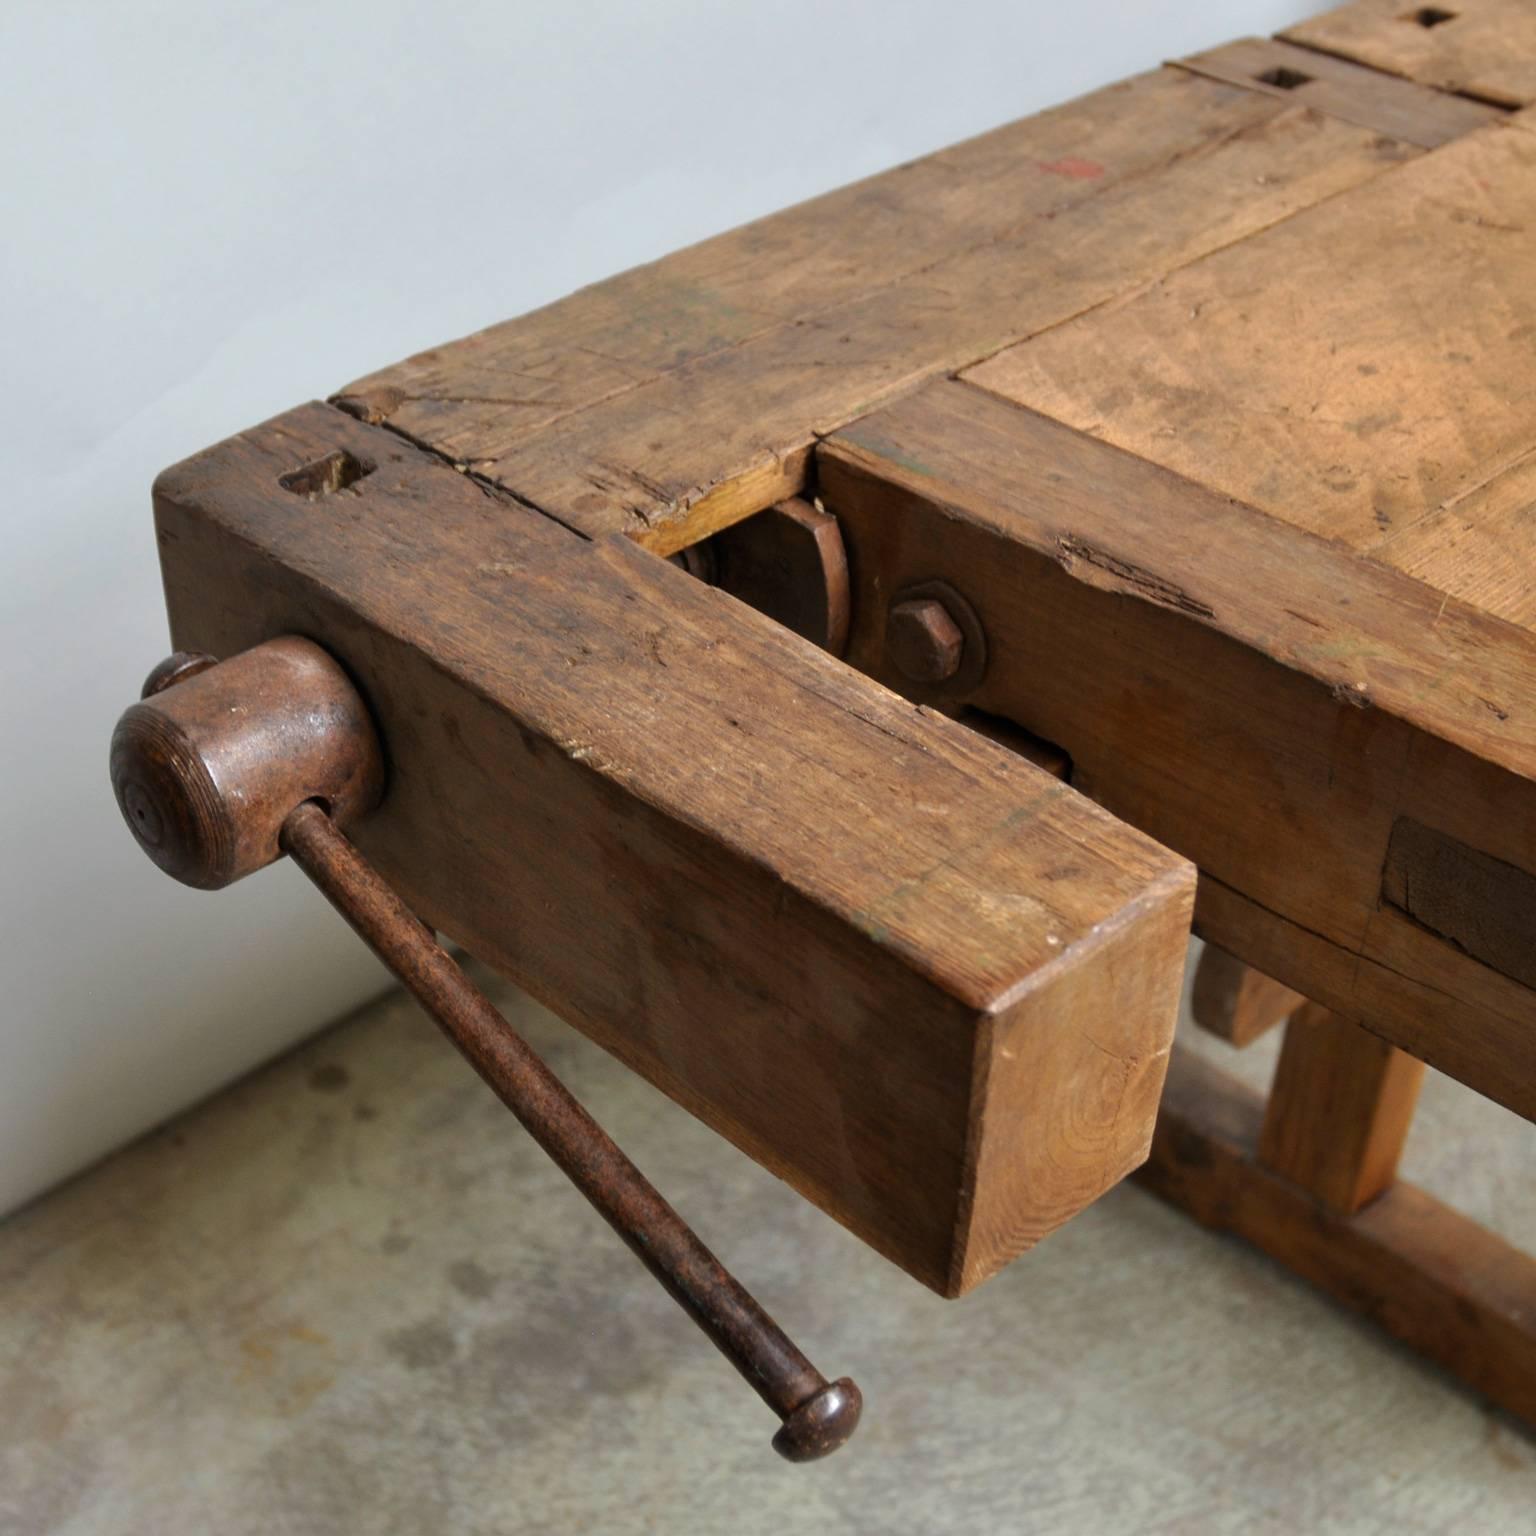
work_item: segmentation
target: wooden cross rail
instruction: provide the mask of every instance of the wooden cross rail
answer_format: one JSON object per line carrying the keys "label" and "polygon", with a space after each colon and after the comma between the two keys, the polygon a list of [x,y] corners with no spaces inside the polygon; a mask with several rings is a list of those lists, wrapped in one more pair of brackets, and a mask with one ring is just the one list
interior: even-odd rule
{"label": "wooden cross rail", "polygon": [[[156,518],[175,644],[228,656],[285,632],[310,636],[345,664],[387,743],[389,787],[358,842],[426,919],[520,982],[928,1285],[953,1296],[978,1283],[1143,1161],[1158,1109],[1190,916],[1229,968],[1201,1005],[1245,1037],[1304,998],[1263,1137],[1252,1113],[1205,1079],[1170,1094],[1150,1173],[1167,1195],[1248,1235],[1359,1306],[1373,1265],[1385,1323],[1529,1414],[1530,1270],[1394,1180],[1420,1062],[1536,1119],[1536,434],[1536,8],[1519,0],[1463,0],[1442,10],[1360,0],[1286,33],[1205,52],[732,232],[351,384],[177,465],[156,483]],[[1330,1103],[1348,1132],[1330,1142],[1318,1120]],[[1457,1278],[1454,1252],[1480,1253],[1478,1276]]]}

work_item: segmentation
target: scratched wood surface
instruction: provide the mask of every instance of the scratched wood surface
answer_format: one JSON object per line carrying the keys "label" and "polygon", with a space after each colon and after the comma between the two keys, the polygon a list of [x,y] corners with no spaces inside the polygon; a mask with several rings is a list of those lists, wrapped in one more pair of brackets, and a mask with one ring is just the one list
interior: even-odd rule
{"label": "scratched wood surface", "polygon": [[1409,5],[1400,0],[1356,0],[1287,29],[1284,37],[1318,51],[1339,56],[1449,92],[1515,108],[1536,101],[1536,7],[1527,0],[1446,0],[1436,5]]}
{"label": "scratched wood surface", "polygon": [[1497,107],[1451,94],[1279,39],[1248,38],[1178,60],[1179,66],[1223,82],[1263,92],[1426,148],[1436,147],[1502,116]]}
{"label": "scratched wood surface", "polygon": [[[389,433],[316,403],[237,437],[161,475],[155,499],[175,645],[225,656],[285,631],[315,638],[348,666],[374,711],[391,765],[385,804],[356,827],[357,842],[429,921],[517,978],[932,1287],[951,1294],[970,1288],[1123,1177],[1146,1156],[1176,1009],[1193,891],[1193,869],[1014,753],[877,687],[809,643],[620,537],[590,541],[487,491]],[[315,496],[284,488],[307,462],[351,463],[352,483]]]}
{"label": "scratched wood surface", "polygon": [[895,687],[907,686],[885,653],[885,612],[916,581],[947,581],[985,617],[989,658],[984,676],[951,701],[1005,716],[1066,750],[1077,786],[1200,865],[1197,923],[1221,947],[1525,1114],[1536,1117],[1536,996],[1524,957],[1536,950],[1536,708],[1536,636],[1306,531],[965,382],[948,380],[871,414],[823,442],[817,454],[821,496],[842,524],[856,575],[849,660]]}
{"label": "scratched wood surface", "polygon": [[1090,308],[1383,172],[1421,152],[1413,145],[1259,92],[1168,69],[1127,82],[601,284],[557,305],[346,386],[340,402],[467,466],[576,529],[629,532],[665,553],[799,490],[813,439],[890,396]]}
{"label": "scratched wood surface", "polygon": [[[966,378],[1290,522],[1391,561],[1399,551],[1393,537],[1473,496],[1536,449],[1536,135],[1501,123],[1460,138],[1377,182],[1190,266],[1127,300],[1031,339],[967,371]],[[1441,573],[1423,541],[1407,545],[1420,579],[1474,598],[1487,582],[1463,545]],[[1485,546],[1490,561],[1508,571],[1495,538]],[[1503,504],[1484,498],[1484,515]]]}

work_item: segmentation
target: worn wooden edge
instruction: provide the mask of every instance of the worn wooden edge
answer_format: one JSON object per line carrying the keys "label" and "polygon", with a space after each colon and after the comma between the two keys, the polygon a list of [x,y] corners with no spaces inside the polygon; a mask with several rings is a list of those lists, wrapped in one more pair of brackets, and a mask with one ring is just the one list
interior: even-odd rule
{"label": "worn wooden edge", "polygon": [[[576,391],[546,420],[508,434],[464,425],[454,411],[482,408],[478,396],[412,395],[390,380],[412,373],[414,358],[348,386],[333,399],[365,420],[379,421],[569,526],[593,534],[618,531],[666,555],[807,488],[804,468],[815,439],[878,405],[1125,292],[1387,170],[1418,148],[1325,115],[1178,68],[1165,67],[844,190],[884,200],[912,199],[913,176],[939,178],[933,196],[947,201],[980,143],[1010,132],[1018,139],[1014,179],[1026,172],[1049,187],[1021,199],[1007,180],[964,219],[918,219],[926,243],[903,263],[866,248],[865,219],[827,212],[836,239],[851,243],[840,272],[881,260],[864,292],[830,285],[778,304],[776,281],[766,277],[762,315],[735,295],[742,330],[657,351],[647,327],[642,357],[626,351],[621,292],[660,284],[684,326],[725,299],[694,270],[707,248],[773,243],[775,227],[809,228],[809,204],[677,254],[681,266],[638,269],[572,295],[569,328],[594,356],[622,357],[633,378]],[[1161,159],[1139,157],[1086,104],[1127,91],[1154,92],[1153,125],[1158,126],[1181,90],[1210,97],[1205,106],[1178,105],[1188,121],[1183,143],[1165,145]],[[1034,313],[1046,285],[1025,280],[1017,304],[1000,297],[1005,264],[995,248],[1010,242],[1033,253],[1061,244],[1059,264],[1082,273],[1094,292],[1065,294],[1066,312]],[[1105,253],[1133,248],[1122,236],[1147,221],[1160,197],[1210,220],[1203,241],[1187,232],[1122,273]],[[472,353],[474,376],[495,380],[497,362],[479,356],[497,327],[425,353],[429,373]],[[1107,198],[1103,242],[1085,252],[1075,214]],[[559,342],[558,304],[525,318],[549,351]],[[1235,157],[1244,170],[1204,198],[1197,184]],[[1072,112],[1087,113],[1070,154],[1061,155],[1062,122]],[[835,240],[821,229],[803,251],[790,239],[783,264]],[[1297,164],[1297,134],[1316,140],[1304,169]],[[984,305],[955,302],[970,286],[991,297]],[[712,414],[715,428],[690,435],[688,425]],[[1281,134],[1266,160],[1260,130]],[[725,401],[739,427],[718,430]],[[1352,157],[1324,140],[1351,139]],[[1160,190],[1151,184],[1165,171],[1176,185]],[[1240,218],[1234,186],[1248,199]]]}
{"label": "worn wooden edge", "polygon": [[1139,1183],[1209,1227],[1241,1237],[1353,1311],[1359,1312],[1514,1415],[1536,1425],[1536,1260],[1413,1185],[1399,1181],[1356,1214],[1339,1214],[1256,1161],[1264,1106],[1261,1096],[1187,1052],[1174,1051],[1150,1159],[1138,1176]]}
{"label": "worn wooden edge", "polygon": [[[1078,1052],[1071,1067],[1060,1044],[1044,1057],[1032,1057],[1019,1031],[1032,1027],[1021,1004],[994,1011],[977,1037],[973,1099],[978,1106],[969,1128],[951,1266],[944,1295],[965,1296],[1141,1166],[1148,1156],[1178,1015],[1194,890],[1193,869],[1170,869],[1133,902],[1095,929],[1074,965],[1063,961],[1038,973],[1028,1003],[1051,1016],[1050,1030]],[[1090,1153],[1065,1188],[1061,1168],[1040,1165],[1047,1152],[1057,1164],[1088,1146]],[[1027,1112],[1035,1133],[1021,1138],[1009,1121]],[[1064,1066],[1053,1074],[1041,1069],[1052,1060]],[[1110,1075],[1093,1070],[1111,1062]]]}
{"label": "worn wooden edge", "polygon": [[[1081,147],[1082,129],[1072,115],[1096,102],[1113,103],[1113,117],[1125,115],[1127,93],[1153,89],[1179,75],[1165,67],[1152,68],[1019,119],[991,127],[909,162],[882,170],[715,234],[654,260],[603,278],[521,316],[511,317],[377,368],[345,384],[328,399],[370,425],[389,425],[410,435],[394,417],[411,402],[452,404],[446,393],[417,395],[412,387],[420,373],[435,381],[447,355],[482,351],[520,329],[536,325],[542,342],[567,330],[590,341],[590,323],[577,322],[575,305],[602,304],[595,323],[603,327],[638,314],[648,322],[659,307],[662,317],[687,323],[697,317],[700,284],[722,259],[730,266],[765,263],[764,273],[774,278],[841,223],[857,242],[846,253],[841,277],[783,302],[729,316],[738,324],[722,336],[711,323],[697,342],[677,354],[676,325],[645,329],[645,347],[612,360],[584,347],[599,375],[537,413],[529,432],[545,431],[566,416],[606,405],[666,374],[777,329],[804,321],[864,287],[856,275],[878,262],[873,278],[884,286],[916,275],[934,262],[992,237],[1015,218],[1005,197],[989,204],[990,225],[970,231],[929,218],[922,219],[923,245],[908,250],[877,222],[844,218],[876,195],[875,208],[901,207],[931,170],[941,173],[935,191],[964,168],[983,165],[1002,143],[1017,148],[1019,164],[1034,167],[1040,155],[1057,156],[1071,142]],[[1053,159],[1038,168],[1063,177],[1058,203],[1099,188],[1082,182],[1074,165],[1058,166]],[[465,465],[441,445],[421,438],[420,445]],[[606,360],[623,364],[616,375],[600,367]],[[670,287],[681,272],[682,293]],[[1072,125],[1064,135],[1052,124]]]}
{"label": "worn wooden edge", "polygon": [[1504,115],[1498,108],[1399,77],[1385,74],[1349,60],[1302,47],[1281,38],[1252,37],[1171,61],[1174,66],[1211,79],[1265,94],[1431,149]]}
{"label": "worn wooden edge", "polygon": [[[817,448],[818,465],[841,462],[993,529],[1058,564],[1077,580],[1173,611],[1185,621],[1220,634],[1311,680],[1341,700],[1382,711],[1523,779],[1536,778],[1536,711],[1515,707],[1536,674],[1536,635],[1448,596],[1410,577],[969,382],[947,378],[872,413],[824,439]],[[949,426],[990,439],[1000,460],[1013,458],[1030,477],[1024,484],[991,483],[986,501],[957,464],[929,465],[911,454],[913,427],[929,438]],[[1119,486],[1139,488],[1118,501],[1113,514],[1091,522],[1079,503],[1074,529],[1058,529],[1027,505],[1033,489],[1052,494],[1049,481],[1094,483],[1110,472]],[[1210,556],[1196,565],[1178,560],[1159,522],[1176,506],[1185,543],[1197,536]],[[1235,591],[1215,573],[1265,570],[1266,582]],[[1007,526],[999,523],[993,502],[1008,504]],[[1042,482],[1037,463],[1054,466]]]}
{"label": "worn wooden edge", "polygon": [[[1452,0],[1438,7],[1423,7],[1400,0],[1349,0],[1281,30],[1278,37],[1320,54],[1342,58],[1389,75],[1411,79],[1437,90],[1508,109],[1536,102],[1536,21],[1524,0]],[[1428,26],[1415,24],[1419,10],[1445,12],[1445,23]]]}
{"label": "worn wooden edge", "polygon": [[[827,956],[818,1000],[799,1002],[802,1011],[828,1007],[827,976],[854,975],[871,998],[883,990],[904,1029],[935,1038],[933,1065],[952,1077],[951,1136],[958,1198],[969,1122],[999,1105],[996,1082],[975,1102],[973,1061],[1001,1017],[1029,1021],[1022,1059],[1054,1060],[1064,1026],[1048,1009],[1061,976],[1095,964],[1101,922],[1123,916],[1137,948],[1144,934],[1162,948],[1145,962],[1165,984],[1180,973],[1194,873],[1188,864],[1004,750],[931,711],[916,709],[740,604],[621,538],[587,541],[486,489],[394,436],[327,406],[310,405],[163,473],[155,497],[176,639],[224,655],[288,630],[309,635],[337,654],[374,707],[392,690],[435,702],[451,744],[460,707],[505,718],[505,755],[528,774],[530,756],[574,786],[561,795],[597,795],[618,825],[666,825],[668,857],[702,846],[733,863],[759,911],[771,911]],[[593,582],[633,599],[632,627],[675,618],[681,641],[698,629],[698,657],[756,653],[779,695],[785,674],[799,679],[798,711],[824,721],[830,706],[870,755],[908,754],[924,781],[946,763],[974,768],[974,790],[1003,820],[944,816],[960,843],[934,847],[935,863],[859,909],[808,875],[816,840],[758,846],[742,828],[715,824],[647,743],[667,740],[674,769],[680,743],[710,732],[711,708],[780,735],[793,712],[766,718],[749,687],[716,699],[690,685],[690,646],[674,646],[642,687],[653,731],[628,752],[601,735],[617,701],[594,691],[588,727],[569,717],[555,738],[532,693],[518,714],[518,671],[537,667],[547,633],[579,639],[584,596]],[[889,1223],[879,1210],[849,1216],[836,1174],[776,1142],[771,1117],[752,1126],[677,1066],[676,1032],[710,1027],[697,1008],[667,1022],[674,1060],[658,1056],[562,993],[515,942],[498,941],[492,916],[463,909],[463,891],[426,882],[418,830],[435,818],[449,844],[477,842],[486,826],[430,790],[435,771],[424,732],[396,701],[380,724],[394,769],[394,789],[355,837],[423,917],[511,976],[920,1280],[943,1292],[954,1265],[947,1249],[914,1246],[899,1190],[887,1193]],[[1104,897],[1124,884],[1127,901],[1105,901],[1087,930],[1068,917],[1056,952],[1019,921],[1002,926],[984,964],[956,959],[938,931],[921,912],[954,901],[956,864],[977,861],[977,895],[1016,901],[1022,849],[1050,847],[1056,834],[1019,841],[1041,816],[1063,822],[1062,864],[1105,872]],[[333,494],[298,496],[274,489],[295,464],[334,456],[371,470]],[[534,561],[544,563],[548,612],[518,617],[503,585]],[[809,758],[794,756],[800,819],[828,814]],[[849,824],[877,871],[887,861],[878,827]],[[495,763],[476,764],[480,811],[496,803]],[[1141,1020],[1149,1052],[1175,1011]],[[1139,1128],[1128,1117],[1115,1136],[1133,1141],[1149,1133],[1155,1098]],[[1082,1043],[1070,1071],[1093,1078],[1094,1048]],[[898,1134],[881,1111],[861,1132],[867,1139]],[[745,784],[757,804],[773,797],[771,783]],[[1104,1155],[1119,1169],[1128,1152],[1113,1139]],[[954,1240],[953,1209],[933,1218]],[[924,1127],[914,1121],[898,1139],[920,1140]],[[711,740],[735,741],[723,717]],[[487,578],[497,582],[493,610],[486,611]],[[1164,940],[1170,921],[1180,937],[1177,951]],[[367,573],[393,569],[382,588]],[[1087,911],[1076,896],[1059,910]]]}
{"label": "worn wooden edge", "polygon": [[[988,563],[994,643],[1014,649],[1015,665],[977,688],[974,703],[1013,714],[1073,752],[1075,782],[1202,862],[1197,931],[1281,981],[1522,1114],[1536,1119],[1536,1040],[1531,1031],[1533,992],[1382,903],[1379,890],[1391,819],[1382,817],[1372,777],[1389,771],[1401,808],[1530,866],[1536,844],[1535,753],[1523,750],[1533,723],[1497,719],[1485,700],[1526,697],[1536,666],[1536,636],[1448,601],[1415,582],[1007,402],[978,398],[953,382],[888,408],[827,441],[817,455],[822,495],[841,519],[860,586],[851,657],[879,673],[879,600],[869,582],[909,579],[914,558],[946,577],[949,554]],[[1183,788],[1163,788],[1157,766],[1113,746],[1130,715],[1094,701],[1126,686],[1112,668],[1089,677],[1053,637],[1077,620],[1104,636],[1120,624],[1147,652],[1147,676],[1165,679],[1179,708],[1208,731],[1240,730],[1243,710],[1273,708],[1278,726],[1308,733],[1307,772],[1297,780],[1298,806],[1312,816],[1346,814],[1358,835],[1330,852],[1330,878],[1287,878],[1263,836],[1224,836]],[[1057,629],[1031,631],[1033,605],[1008,607],[1027,582]],[[1350,768],[1338,793],[1317,731],[1335,742]],[[1052,667],[1036,702],[1018,659]],[[1230,672],[1241,689],[1207,691],[1196,679]],[[1201,769],[1213,790],[1234,782],[1212,763]],[[1268,724],[1252,746],[1285,752]],[[1452,689],[1456,721],[1434,707]]]}

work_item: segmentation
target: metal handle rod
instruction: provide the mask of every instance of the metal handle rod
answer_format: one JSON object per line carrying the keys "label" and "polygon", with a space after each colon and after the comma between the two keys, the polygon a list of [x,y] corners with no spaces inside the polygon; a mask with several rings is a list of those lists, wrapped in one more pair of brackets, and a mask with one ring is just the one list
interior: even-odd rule
{"label": "metal handle rod", "polygon": [[282,823],[279,843],[355,930],[410,991],[518,1120],[768,1405],[785,1421],[774,1438],[774,1448],[791,1461],[814,1460],[838,1448],[856,1429],[863,1400],[851,1379],[828,1382],[720,1262],[539,1058],[344,835],[321,804],[310,800],[291,812]]}

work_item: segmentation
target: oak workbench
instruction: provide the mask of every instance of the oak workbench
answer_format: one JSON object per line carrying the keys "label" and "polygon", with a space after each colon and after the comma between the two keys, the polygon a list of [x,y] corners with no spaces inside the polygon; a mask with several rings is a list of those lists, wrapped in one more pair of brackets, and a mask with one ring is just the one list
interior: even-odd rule
{"label": "oak workbench", "polygon": [[[388,783],[354,840],[421,917],[526,987],[921,1281],[949,1296],[973,1287],[1138,1167],[1162,1195],[1260,1245],[1526,1418],[1536,1420],[1536,1263],[1394,1176],[1424,1063],[1536,1119],[1536,3],[1453,0],[1443,9],[1357,0],[1272,40],[1250,39],[1182,60],[740,229],[352,383],[165,471],[154,496],[174,644],[225,658],[288,634],[318,642],[354,683],[382,740]],[[1190,924],[1209,944],[1195,990],[1198,1017],[1237,1045],[1291,1015],[1268,1106],[1170,1051]]]}

